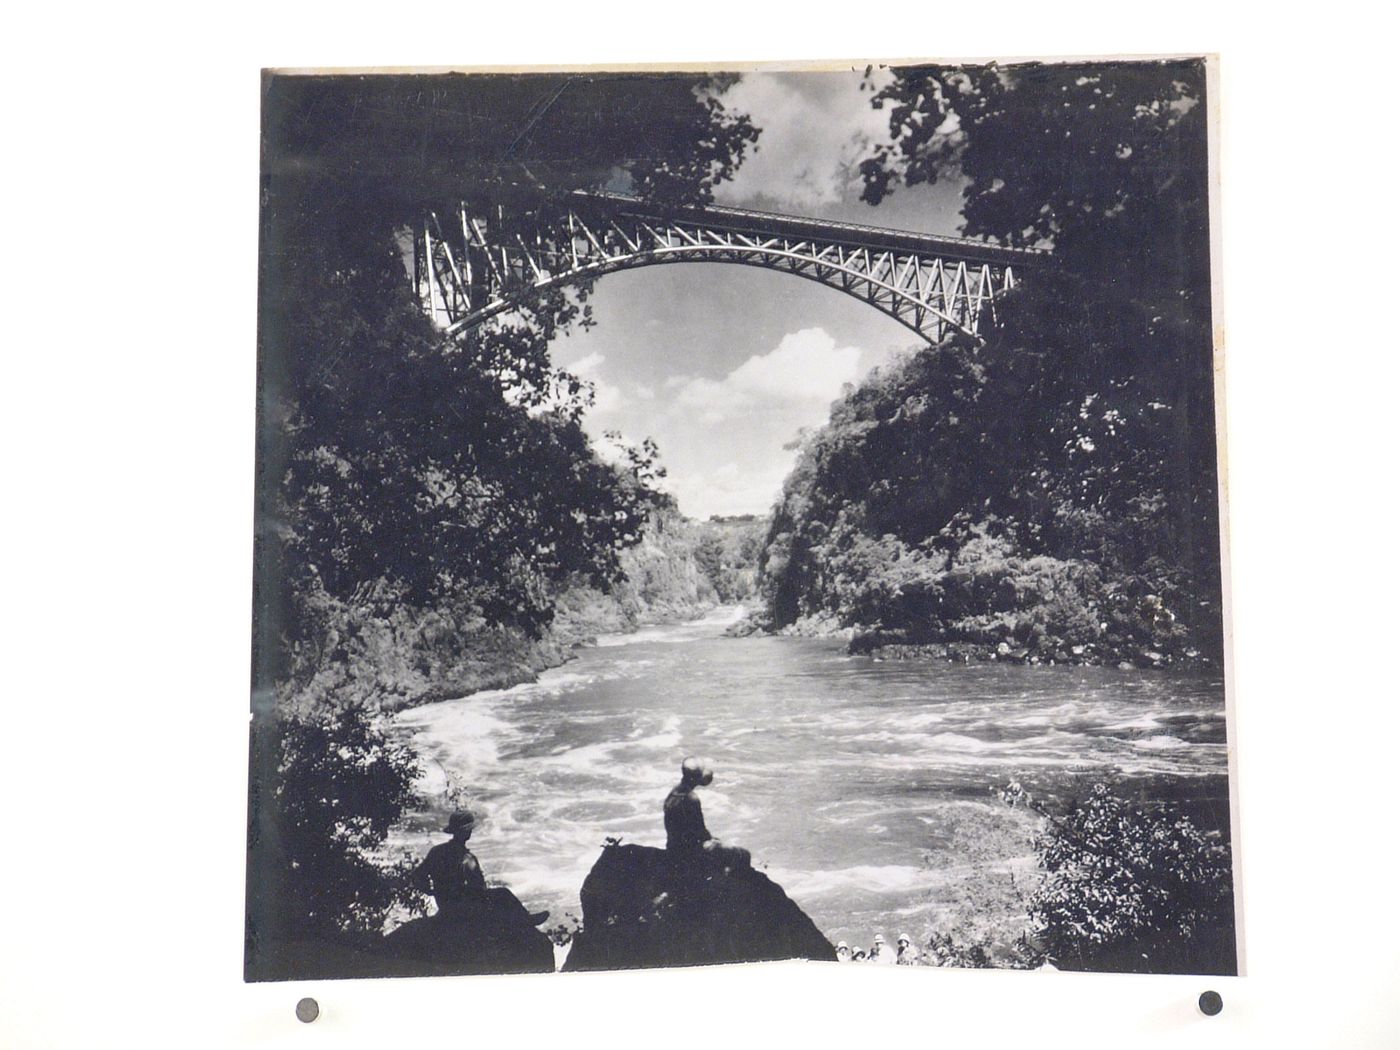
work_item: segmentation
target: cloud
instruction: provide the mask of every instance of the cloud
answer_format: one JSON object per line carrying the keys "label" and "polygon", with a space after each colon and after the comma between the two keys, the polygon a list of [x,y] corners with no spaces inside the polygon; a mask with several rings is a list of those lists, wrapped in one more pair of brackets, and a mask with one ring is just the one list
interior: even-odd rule
{"label": "cloud", "polygon": [[593,352],[578,360],[565,366],[566,370],[592,385],[594,398],[591,412],[603,414],[615,413],[624,407],[629,401],[619,387],[604,381],[598,373],[606,357],[599,352]]}
{"label": "cloud", "polygon": [[593,352],[567,366],[568,370],[581,378],[588,377],[597,370],[606,359],[602,353]]}
{"label": "cloud", "polygon": [[628,461],[627,452],[629,448],[640,447],[641,443],[624,433],[609,432],[590,435],[590,442],[595,453],[602,462],[615,466],[625,465]]}
{"label": "cloud", "polygon": [[695,377],[671,377],[663,387],[676,390],[675,405],[698,414],[703,422],[716,423],[736,413],[801,407],[803,418],[812,417],[807,425],[824,420],[827,406],[841,394],[844,385],[856,379],[861,351],[855,347],[837,347],[834,338],[820,328],[809,328],[785,335],[777,348],[765,354],[752,356],[720,380]]}
{"label": "cloud", "polygon": [[[717,375],[698,375],[705,358],[685,348],[664,359],[649,358],[647,364],[657,366],[644,375],[624,375],[625,352],[574,350],[580,360],[566,367],[595,384],[603,374],[615,376],[625,395],[621,409],[608,413],[596,409],[586,414],[583,422],[600,455],[609,462],[619,462],[619,449],[604,437],[606,431],[623,431],[631,445],[646,437],[656,439],[667,475],[661,486],[676,497],[683,513],[697,518],[769,511],[797,457],[793,442],[803,432],[826,424],[832,402],[874,365],[898,356],[891,346],[873,352],[839,341],[822,326],[793,329],[745,358],[730,342],[726,347],[735,365]],[[666,376],[665,362],[687,371]],[[600,384],[603,399],[609,398],[606,382]]]}
{"label": "cloud", "polygon": [[703,378],[686,378],[680,385],[675,400],[676,405],[697,415],[704,423],[720,423],[729,411],[736,407],[734,395],[726,388],[724,383]]}
{"label": "cloud", "polygon": [[773,504],[796,457],[791,441],[805,428],[819,427],[828,420],[830,403],[840,396],[845,385],[858,379],[863,353],[858,347],[840,346],[825,329],[814,327],[788,333],[768,352],[751,356],[720,378],[676,374],[654,385],[654,401],[635,400],[627,410],[628,428],[657,437],[668,474],[663,486],[677,498],[683,512],[698,517],[766,512]]}
{"label": "cloud", "polygon": [[[728,461],[712,469],[675,473],[659,479],[658,486],[676,498],[683,512],[703,518],[713,515],[733,515],[765,512],[774,502],[791,467],[794,453],[789,452],[756,468],[753,463]],[[628,465],[627,448],[640,446],[641,442],[626,433],[613,436],[598,433],[591,437],[592,448],[601,460],[615,466]]]}
{"label": "cloud", "polygon": [[676,473],[666,479],[664,487],[675,496],[683,510],[701,517],[765,512],[773,505],[792,464],[792,458],[790,454],[757,467],[750,463],[727,462],[709,471]]}
{"label": "cloud", "polygon": [[781,75],[750,73],[722,95],[724,106],[749,114],[761,131],[756,150],[746,157],[733,180],[718,189],[725,201],[736,203],[761,199],[787,209],[802,211],[836,203],[845,195],[854,177],[854,166],[868,151],[870,142],[888,138],[888,113],[871,108],[871,92],[859,90],[861,74],[789,73]]}
{"label": "cloud", "polygon": [[725,381],[737,389],[756,396],[769,396],[786,400],[817,400],[829,402],[840,394],[842,386],[855,378],[861,351],[854,347],[837,348],[834,339],[822,329],[814,327],[786,335],[776,349],[765,355],[751,357],[729,375]]}

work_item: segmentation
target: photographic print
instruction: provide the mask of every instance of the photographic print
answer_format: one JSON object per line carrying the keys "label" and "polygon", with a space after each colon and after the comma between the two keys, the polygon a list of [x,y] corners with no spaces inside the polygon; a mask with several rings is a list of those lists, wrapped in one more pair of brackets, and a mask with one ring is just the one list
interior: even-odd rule
{"label": "photographic print", "polygon": [[245,971],[246,980],[584,971],[798,959],[843,964],[1209,974],[1238,972],[1211,261],[1210,107],[1206,59],[1171,58],[745,70],[458,72],[265,71],[262,81],[257,460]]}

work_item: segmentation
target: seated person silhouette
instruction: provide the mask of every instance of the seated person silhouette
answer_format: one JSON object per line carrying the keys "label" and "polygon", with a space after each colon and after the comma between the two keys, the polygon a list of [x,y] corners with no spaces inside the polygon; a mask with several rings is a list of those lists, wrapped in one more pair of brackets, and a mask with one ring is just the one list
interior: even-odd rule
{"label": "seated person silhouette", "polygon": [[443,831],[452,836],[450,841],[432,847],[424,859],[412,873],[411,880],[416,888],[434,897],[440,913],[458,910],[470,902],[485,900],[487,886],[479,862],[466,845],[474,829],[475,817],[468,811],[460,810],[452,813]]}
{"label": "seated person silhouette", "polygon": [[433,847],[411,875],[411,882],[418,889],[434,897],[440,914],[445,918],[464,918],[490,907],[505,913],[527,914],[531,925],[538,925],[548,917],[548,911],[530,914],[507,887],[488,888],[479,861],[466,845],[472,834],[476,821],[472,813],[463,809],[453,812],[443,830],[453,838]]}
{"label": "seated person silhouette", "polygon": [[679,868],[693,871],[718,867],[727,872],[746,869],[751,866],[751,856],[747,850],[725,845],[711,834],[705,825],[701,804],[695,793],[697,788],[713,783],[713,773],[694,757],[687,757],[682,764],[680,783],[669,793],[663,805],[664,824],[667,835],[666,851],[673,864]]}

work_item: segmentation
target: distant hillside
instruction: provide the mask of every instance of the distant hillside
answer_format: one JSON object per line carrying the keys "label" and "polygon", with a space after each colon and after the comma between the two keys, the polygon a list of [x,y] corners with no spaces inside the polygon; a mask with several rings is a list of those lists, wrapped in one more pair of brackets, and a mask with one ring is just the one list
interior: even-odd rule
{"label": "distant hillside", "polygon": [[769,521],[767,517],[745,515],[741,516],[714,516],[706,521],[695,523],[695,556],[701,568],[713,585],[721,602],[727,604],[757,601],[758,562],[762,552]]}
{"label": "distant hillside", "polygon": [[702,568],[696,552],[704,537],[699,526],[669,507],[656,510],[646,524],[641,542],[621,553],[621,565],[626,578],[608,591],[580,583],[566,589],[556,598],[551,637],[568,646],[603,634],[626,632],[644,623],[674,622],[698,617],[721,601],[711,576]]}

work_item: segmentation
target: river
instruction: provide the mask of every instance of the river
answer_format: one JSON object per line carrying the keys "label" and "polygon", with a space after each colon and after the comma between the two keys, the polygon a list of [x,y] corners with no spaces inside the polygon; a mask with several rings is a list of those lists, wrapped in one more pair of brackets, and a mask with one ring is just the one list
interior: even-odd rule
{"label": "river", "polygon": [[741,610],[723,607],[700,621],[603,638],[533,683],[410,709],[394,719],[426,760],[421,786],[427,806],[396,829],[390,845],[425,852],[458,795],[482,818],[471,843],[489,878],[504,880],[531,909],[550,908],[550,924],[580,913],[578,890],[606,838],[662,846],[661,804],[687,754],[703,756],[717,773],[713,785],[700,791],[711,832],[752,851],[755,864],[777,881],[831,939],[866,946],[877,932],[925,937],[936,929],[1005,946],[1024,926],[1024,898],[1036,881],[1030,814],[1004,805],[993,791],[1014,777],[1034,792],[1061,797],[1086,780],[1115,775],[1122,789],[1147,798],[1175,797],[1228,834],[1224,696],[1219,675],[1111,669],[876,660],[846,656],[840,640],[775,637],[723,638]]}

